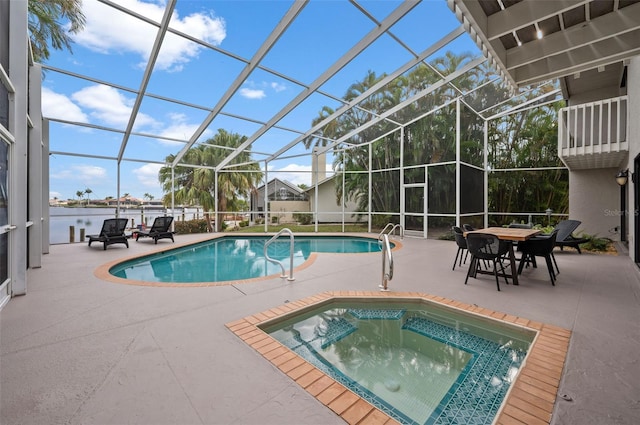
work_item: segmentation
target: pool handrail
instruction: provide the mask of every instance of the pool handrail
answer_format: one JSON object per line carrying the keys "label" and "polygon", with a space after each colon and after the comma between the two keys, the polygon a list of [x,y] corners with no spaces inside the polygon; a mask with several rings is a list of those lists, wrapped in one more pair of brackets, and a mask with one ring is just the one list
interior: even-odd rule
{"label": "pool handrail", "polygon": [[[264,248],[264,256],[266,260],[276,264],[280,265],[282,272],[281,278],[287,278],[288,281],[294,281],[295,279],[293,276],[294,252],[294,235],[292,231],[287,228],[283,228],[265,243]],[[272,258],[268,256],[267,250],[269,245],[277,239],[282,233],[288,233],[290,238],[290,273],[288,277],[285,273],[285,268],[284,264],[280,261]]]}
{"label": "pool handrail", "polygon": [[[402,226],[400,224],[388,223],[383,229],[380,233],[378,237],[379,240],[382,241],[382,236],[385,234],[390,235],[394,234],[395,230],[399,228],[399,235],[402,240],[404,237],[404,230]],[[390,227],[392,227],[391,228],[390,232],[386,230]]]}
{"label": "pool handrail", "polygon": [[[388,281],[393,279],[393,274],[394,268],[393,261],[393,257],[390,245],[388,233],[381,236],[382,244],[382,284],[380,285],[381,291],[389,291],[388,286]],[[388,273],[386,263],[388,259]]]}

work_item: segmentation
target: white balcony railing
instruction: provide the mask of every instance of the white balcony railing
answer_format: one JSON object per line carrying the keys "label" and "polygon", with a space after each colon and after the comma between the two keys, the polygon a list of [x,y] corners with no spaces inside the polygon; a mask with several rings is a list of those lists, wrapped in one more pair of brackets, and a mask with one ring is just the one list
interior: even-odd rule
{"label": "white balcony railing", "polygon": [[619,97],[561,108],[558,120],[558,154],[562,161],[571,169],[598,168],[618,167],[625,158],[628,152],[628,143],[627,139],[628,129],[627,95]]}

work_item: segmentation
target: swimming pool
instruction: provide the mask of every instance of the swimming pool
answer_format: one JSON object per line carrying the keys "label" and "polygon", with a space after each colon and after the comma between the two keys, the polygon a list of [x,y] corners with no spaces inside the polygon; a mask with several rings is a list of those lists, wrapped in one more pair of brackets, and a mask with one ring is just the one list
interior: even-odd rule
{"label": "swimming pool", "polygon": [[535,336],[535,332],[463,314],[438,306],[412,302],[349,302],[331,303],[261,328],[285,346],[328,375],[399,422],[406,424],[449,424],[460,423],[491,424],[524,359]]}
{"label": "swimming pool", "polygon": [[[147,282],[186,283],[236,281],[281,274],[281,269],[279,265],[266,260],[264,256],[264,246],[271,236],[225,236],[207,241],[181,247],[119,263],[109,269],[109,274],[120,278]],[[294,247],[294,267],[300,266],[315,252],[332,253],[363,253],[380,252],[381,248],[378,240],[370,237],[342,236],[296,236]],[[281,237],[268,246],[268,255],[272,258],[284,262],[288,267],[290,243],[289,237]]]}

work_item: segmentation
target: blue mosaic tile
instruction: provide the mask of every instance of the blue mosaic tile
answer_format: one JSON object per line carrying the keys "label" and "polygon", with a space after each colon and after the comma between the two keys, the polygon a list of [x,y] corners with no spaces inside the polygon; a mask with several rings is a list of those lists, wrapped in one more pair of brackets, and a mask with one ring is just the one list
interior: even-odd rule
{"label": "blue mosaic tile", "polygon": [[428,420],[425,424],[452,425],[460,423],[484,425],[491,424],[505,396],[510,384],[507,379],[511,367],[519,368],[527,352],[509,348],[477,336],[466,333],[421,317],[411,317],[404,323],[403,328],[437,340],[473,354],[473,358]]}
{"label": "blue mosaic tile", "polygon": [[360,320],[374,319],[397,320],[401,319],[406,311],[405,309],[348,309],[347,311],[356,318]]}
{"label": "blue mosaic tile", "polygon": [[324,331],[322,335],[318,335],[321,340],[321,348],[325,348],[334,343],[340,340],[357,330],[357,327],[342,317],[338,317],[336,318],[332,318],[326,321],[326,331]]}

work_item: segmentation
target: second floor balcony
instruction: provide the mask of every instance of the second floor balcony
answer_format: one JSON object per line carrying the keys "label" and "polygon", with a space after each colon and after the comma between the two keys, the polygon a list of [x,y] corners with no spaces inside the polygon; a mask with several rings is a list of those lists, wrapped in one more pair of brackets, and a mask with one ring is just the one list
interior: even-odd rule
{"label": "second floor balcony", "polygon": [[561,108],[558,120],[558,155],[565,165],[570,169],[614,168],[619,166],[627,157],[629,149],[627,137],[628,133],[627,95],[619,97]]}

